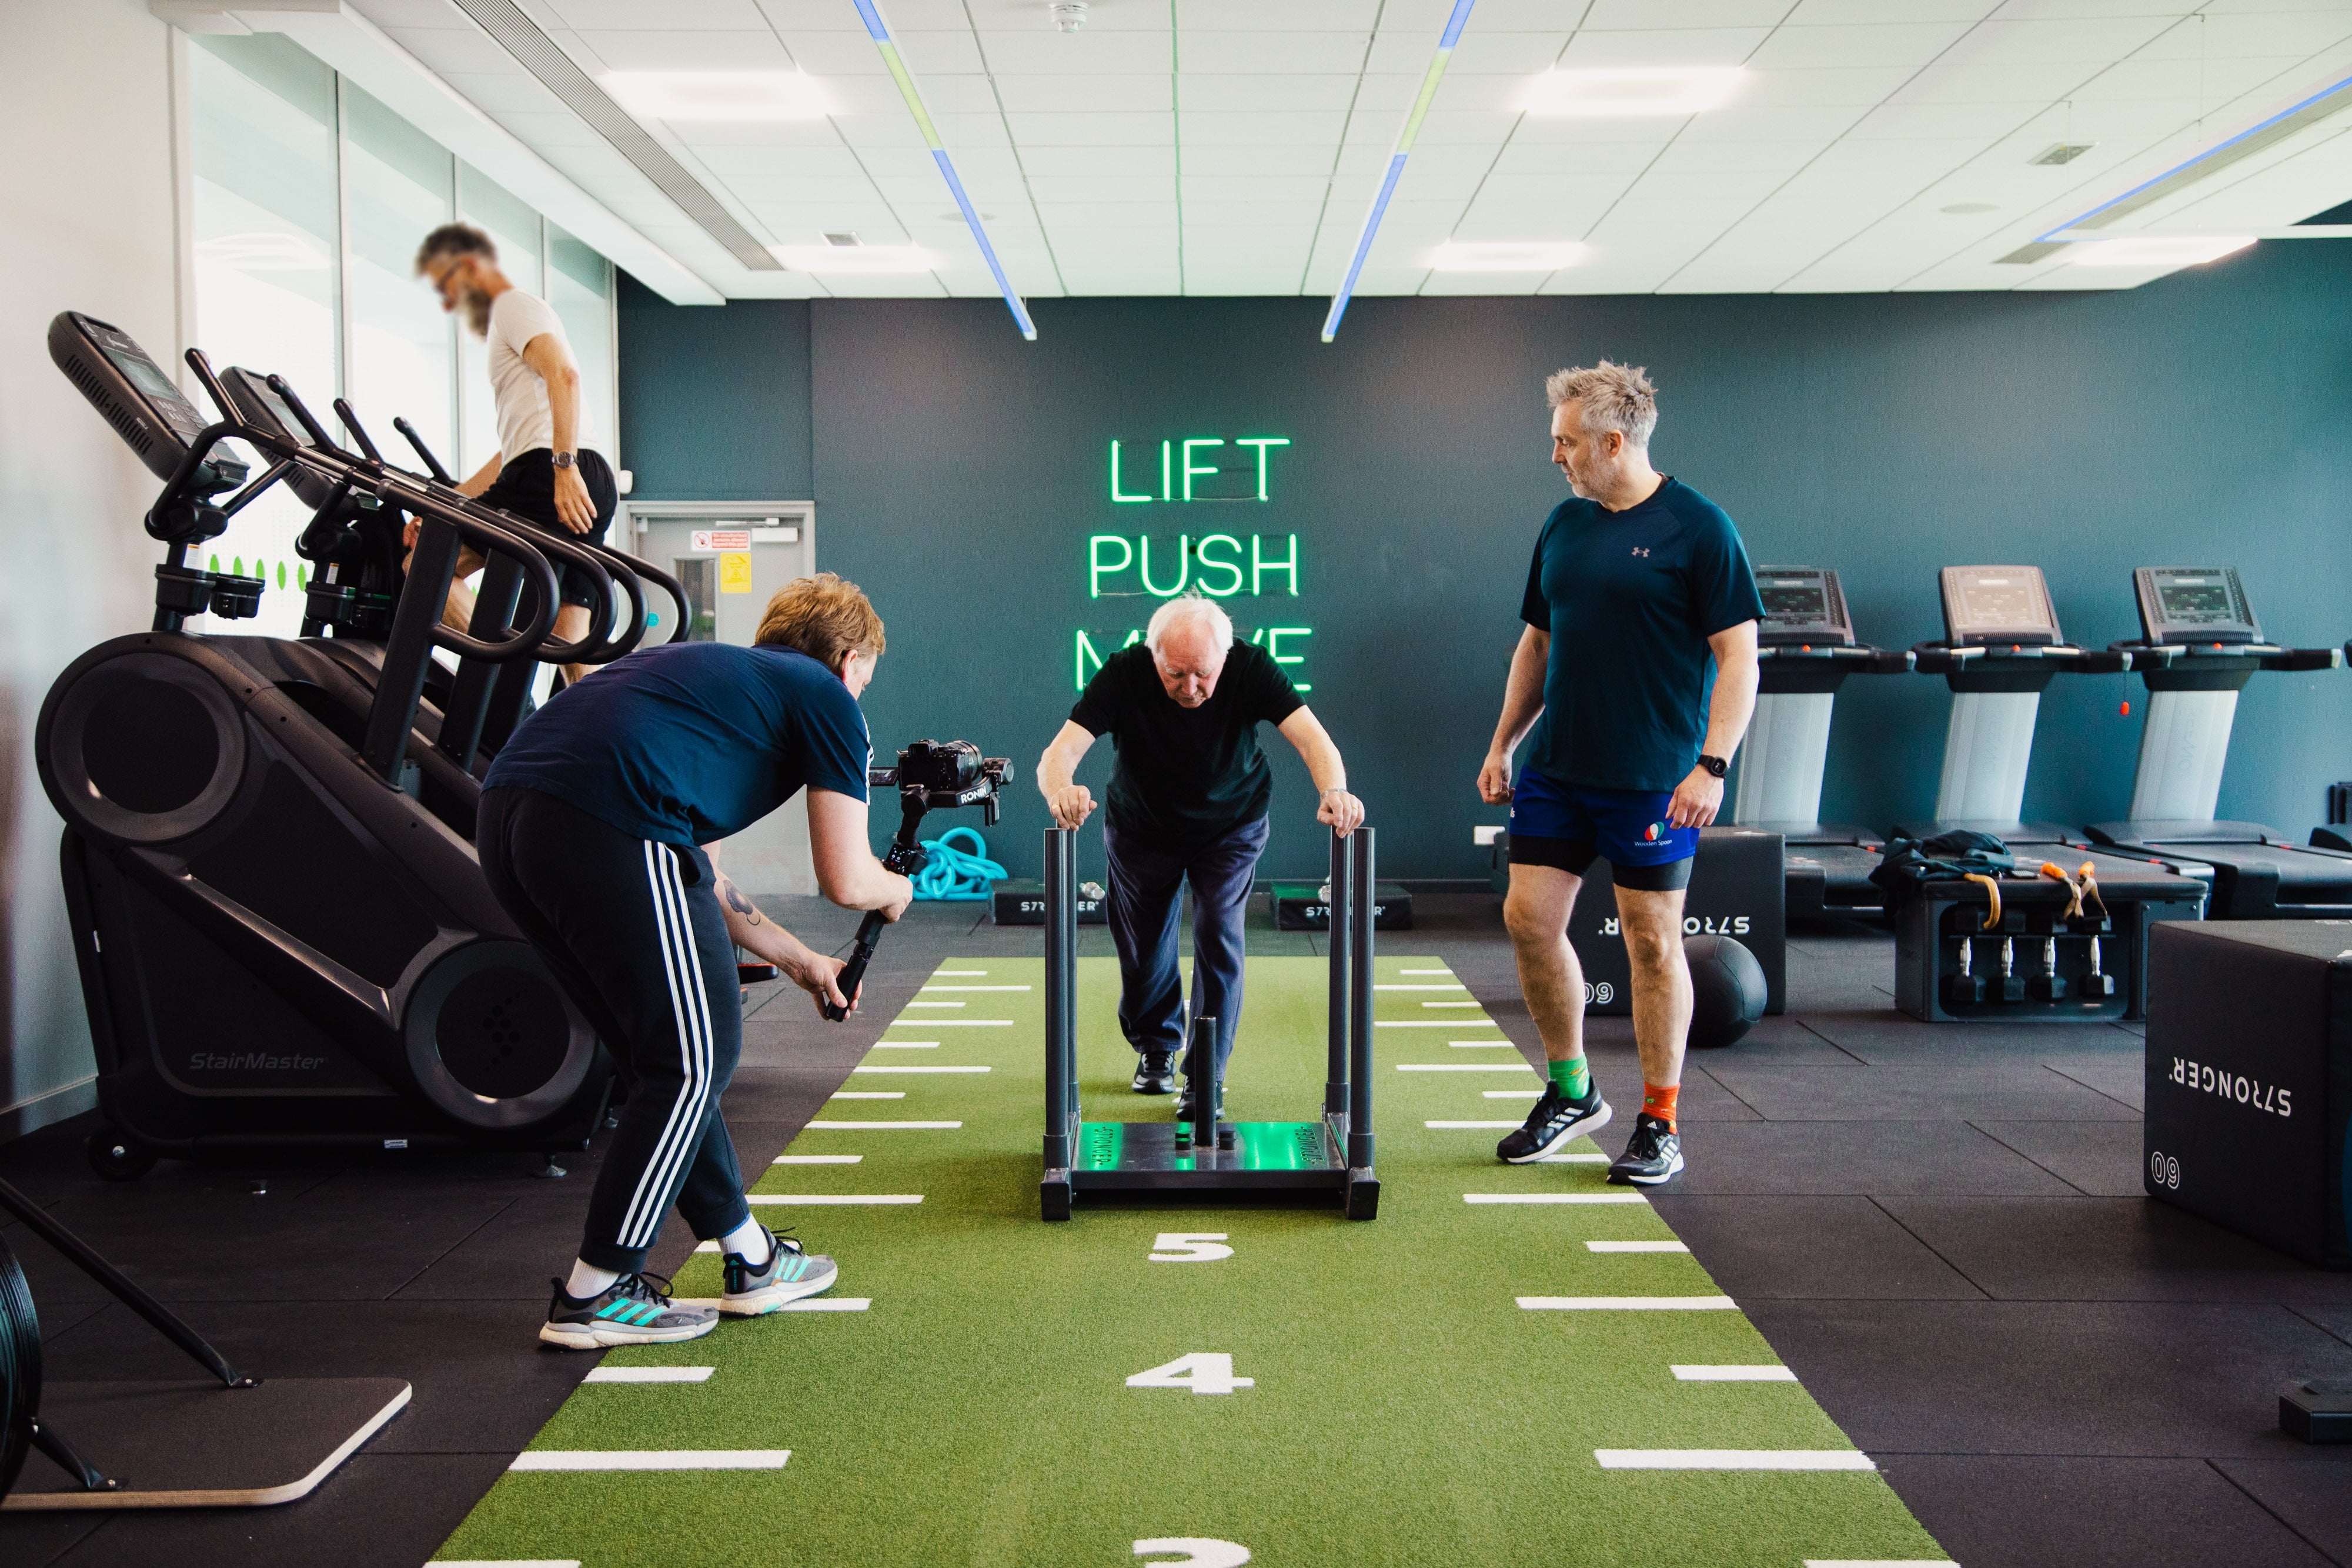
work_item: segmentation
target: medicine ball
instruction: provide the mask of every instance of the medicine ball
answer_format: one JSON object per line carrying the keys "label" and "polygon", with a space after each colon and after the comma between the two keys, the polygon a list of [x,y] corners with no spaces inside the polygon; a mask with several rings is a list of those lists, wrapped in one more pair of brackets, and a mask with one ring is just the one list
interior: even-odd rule
{"label": "medicine ball", "polygon": [[1745,1035],[1763,1015],[1768,1000],[1767,981],[1759,961],[1746,946],[1730,936],[1709,935],[1686,938],[1685,947],[1693,986],[1693,1011],[1687,1043],[1693,1048],[1712,1049],[1731,1045]]}

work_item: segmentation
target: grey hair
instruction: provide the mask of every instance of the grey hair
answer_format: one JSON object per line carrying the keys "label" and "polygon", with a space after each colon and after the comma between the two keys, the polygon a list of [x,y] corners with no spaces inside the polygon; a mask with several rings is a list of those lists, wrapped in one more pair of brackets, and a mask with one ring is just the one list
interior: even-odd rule
{"label": "grey hair", "polygon": [[1157,654],[1168,634],[1180,625],[1190,623],[1205,624],[1214,635],[1220,651],[1230,649],[1234,640],[1233,622],[1222,607],[1195,591],[1166,601],[1155,611],[1148,625],[1145,640],[1147,646]]}
{"label": "grey hair", "polygon": [[1596,435],[1612,431],[1621,434],[1628,446],[1645,449],[1657,423],[1656,389],[1647,377],[1645,368],[1624,366],[1604,359],[1593,367],[1563,369],[1546,378],[1545,390],[1549,406],[1556,410],[1565,402],[1575,402],[1580,405],[1580,423],[1587,434]]}

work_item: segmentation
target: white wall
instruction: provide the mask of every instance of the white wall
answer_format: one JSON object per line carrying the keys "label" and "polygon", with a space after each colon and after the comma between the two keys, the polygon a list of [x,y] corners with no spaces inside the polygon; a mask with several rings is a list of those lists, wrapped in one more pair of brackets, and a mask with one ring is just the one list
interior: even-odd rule
{"label": "white wall", "polygon": [[9,63],[9,90],[0,94],[0,206],[8,219],[0,254],[0,559],[7,562],[0,619],[0,1139],[55,1121],[93,1103],[89,1035],[57,871],[60,822],[43,794],[34,766],[32,731],[47,690],[63,666],[97,641],[145,627],[152,613],[152,570],[163,554],[140,526],[158,484],[48,361],[45,329],[57,311],[73,308],[121,326],[161,361],[178,353],[173,33],[132,0],[0,0],[0,57]]}

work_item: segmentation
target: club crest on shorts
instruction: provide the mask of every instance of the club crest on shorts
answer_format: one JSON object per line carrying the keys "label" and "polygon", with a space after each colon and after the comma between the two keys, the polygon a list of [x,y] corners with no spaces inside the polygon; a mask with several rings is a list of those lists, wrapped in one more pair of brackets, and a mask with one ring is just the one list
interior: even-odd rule
{"label": "club crest on shorts", "polygon": [[1664,824],[1659,822],[1654,822],[1645,828],[1644,836],[1646,841],[1656,842],[1662,838]]}

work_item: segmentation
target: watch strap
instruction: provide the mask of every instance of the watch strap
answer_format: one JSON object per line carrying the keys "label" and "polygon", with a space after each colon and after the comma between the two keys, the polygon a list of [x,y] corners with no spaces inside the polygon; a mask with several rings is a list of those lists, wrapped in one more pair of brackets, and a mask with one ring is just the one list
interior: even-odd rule
{"label": "watch strap", "polygon": [[1726,759],[1701,753],[1697,759],[1698,765],[1718,779],[1724,778],[1727,773],[1729,764]]}

